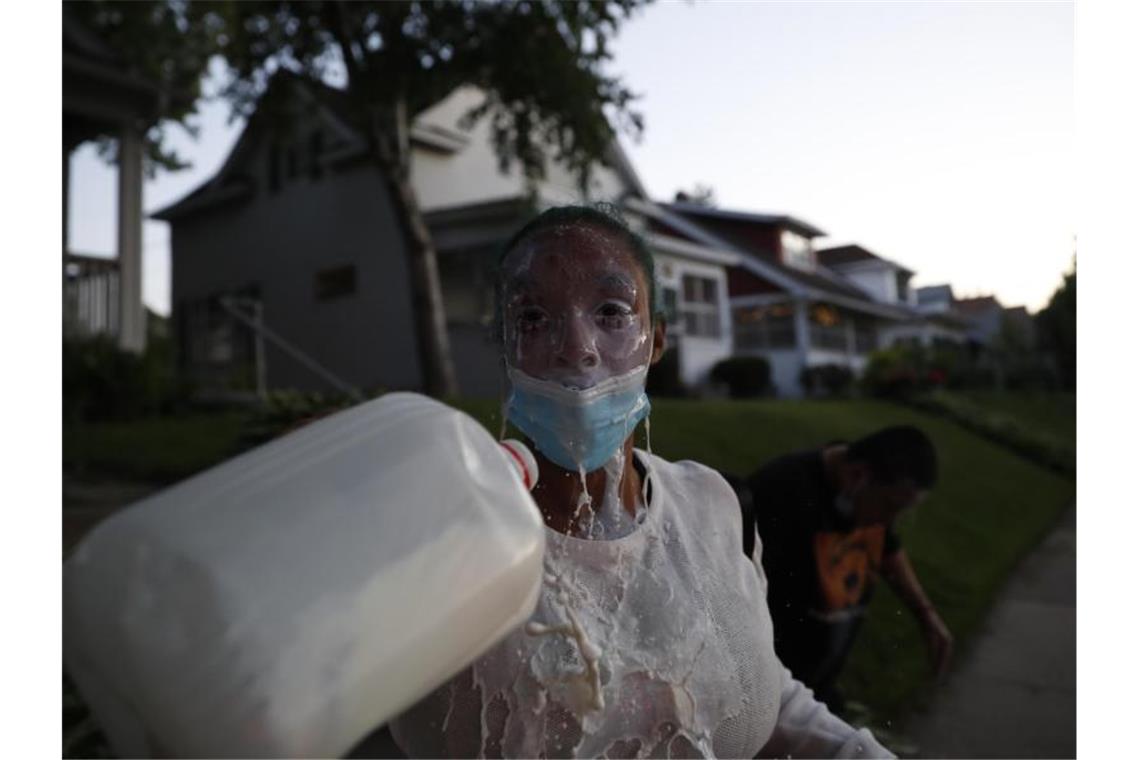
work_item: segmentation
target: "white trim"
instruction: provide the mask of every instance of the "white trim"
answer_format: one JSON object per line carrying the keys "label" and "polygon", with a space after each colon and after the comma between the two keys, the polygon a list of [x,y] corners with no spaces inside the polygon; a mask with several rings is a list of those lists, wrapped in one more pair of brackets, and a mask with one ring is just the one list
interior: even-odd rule
{"label": "white trim", "polygon": [[691,258],[704,263],[718,264],[724,266],[735,266],[739,264],[742,257],[738,253],[720,251],[655,233],[645,233],[643,237],[651,248],[660,248],[663,252]]}
{"label": "white trim", "polygon": [[739,296],[729,298],[730,308],[741,307],[764,306],[782,303],[787,303],[791,301],[791,296],[783,292],[779,293],[758,294]]}
{"label": "white trim", "polygon": [[750,256],[742,256],[740,263],[741,267],[753,274],[768,280],[787,291],[788,295],[797,296],[811,295],[815,291],[806,287],[794,280],[773,269],[768,265]]}

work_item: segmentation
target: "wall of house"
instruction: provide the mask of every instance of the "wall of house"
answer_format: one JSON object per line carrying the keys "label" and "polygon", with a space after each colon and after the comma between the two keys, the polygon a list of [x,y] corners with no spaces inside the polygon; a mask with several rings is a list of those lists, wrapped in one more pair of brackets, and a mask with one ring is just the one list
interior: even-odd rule
{"label": "wall of house", "polygon": [[894,303],[898,300],[897,284],[893,270],[888,267],[882,267],[847,269],[839,270],[843,276],[868,293],[876,300],[881,302]]}
{"label": "wall of house", "polygon": [[[464,114],[482,102],[483,96],[477,88],[463,87],[419,115],[417,122],[436,125],[465,134],[469,139],[468,144],[452,155],[419,147],[415,149],[412,164],[412,182],[421,206],[426,210],[458,206],[517,196],[526,193],[526,184],[520,168],[514,166],[505,174],[501,172],[491,141],[490,119],[485,118],[476,123],[469,132],[458,125]],[[538,195],[548,204],[561,204],[581,202],[582,198],[574,178],[565,168],[548,161],[547,176],[538,186]],[[591,200],[614,200],[623,192],[623,184],[614,170],[600,166],[594,173],[589,193]]]}
{"label": "wall of house", "polygon": [[[368,166],[352,168],[313,181],[304,170],[292,180],[283,173],[278,191],[268,190],[268,145],[252,155],[248,171],[258,188],[251,201],[206,211],[172,223],[172,298],[176,314],[183,304],[254,284],[260,289],[265,324],[342,379],[359,387],[419,388],[421,379],[414,336],[408,273],[404,246],[379,176]],[[265,344],[269,387],[330,391],[329,384],[272,345]],[[355,266],[355,293],[324,302],[317,299],[315,276],[320,271],[339,266]]]}
{"label": "wall of house", "polygon": [[686,274],[715,280],[717,284],[720,337],[708,337],[685,334],[684,320],[680,319],[669,328],[677,340],[681,381],[687,385],[696,386],[705,383],[709,372],[714,365],[732,354],[732,327],[728,297],[727,277],[723,266],[694,260],[653,250],[658,288],[670,288],[676,290],[678,313],[683,309],[683,279]]}
{"label": "wall of house", "polygon": [[817,366],[827,364],[835,364],[848,367],[858,375],[866,366],[868,360],[866,355],[850,354],[843,352],[811,348],[807,354],[807,366]]}

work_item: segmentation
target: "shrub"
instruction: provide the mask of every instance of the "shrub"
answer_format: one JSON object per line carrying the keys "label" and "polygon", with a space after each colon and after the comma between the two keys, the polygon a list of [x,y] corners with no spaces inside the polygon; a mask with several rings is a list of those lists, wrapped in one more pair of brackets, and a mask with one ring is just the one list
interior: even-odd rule
{"label": "shrub", "polygon": [[924,411],[945,417],[983,437],[1007,448],[1043,466],[1065,475],[1074,476],[1076,471],[1076,454],[1074,449],[1056,436],[1044,431],[1027,428],[1008,415],[984,408],[959,396],[942,392],[934,392],[909,400],[910,405]]}
{"label": "shrub", "polygon": [[920,375],[920,363],[917,359],[915,349],[898,347],[874,351],[870,356],[862,377],[862,386],[867,393],[873,396],[885,398],[907,398],[921,386]]}
{"label": "shrub", "polygon": [[760,396],[769,392],[771,385],[771,373],[768,359],[761,357],[731,357],[716,364],[711,370],[710,378],[713,382],[727,386],[730,396],[734,398],[747,398]]}
{"label": "shrub", "polygon": [[648,375],[646,385],[646,392],[652,398],[672,397],[683,398],[689,395],[688,390],[682,382],[680,377],[679,356],[676,346],[665,350],[657,364],[651,366]]}
{"label": "shrub", "polygon": [[152,336],[144,353],[139,355],[121,350],[112,336],[98,335],[87,337],[65,337],[62,347],[62,370],[63,416],[65,423],[104,421],[122,421],[170,412],[187,397],[187,389],[177,379],[169,338]]}
{"label": "shrub", "polygon": [[848,396],[855,379],[854,372],[847,366],[831,363],[803,368],[800,373],[799,380],[806,396],[822,396],[833,397]]}
{"label": "shrub", "polygon": [[242,439],[246,445],[256,445],[327,415],[353,405],[354,400],[345,394],[296,391],[292,390],[269,391],[264,402],[259,405],[249,419]]}

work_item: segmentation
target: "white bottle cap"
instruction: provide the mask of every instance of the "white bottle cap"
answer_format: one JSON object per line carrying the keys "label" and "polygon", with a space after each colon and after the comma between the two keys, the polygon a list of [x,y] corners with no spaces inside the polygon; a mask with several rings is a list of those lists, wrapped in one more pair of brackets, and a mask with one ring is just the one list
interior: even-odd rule
{"label": "white bottle cap", "polygon": [[524,485],[529,490],[533,490],[539,478],[539,472],[537,462],[533,454],[525,444],[515,439],[509,439],[498,442],[508,454],[508,457],[517,468]]}

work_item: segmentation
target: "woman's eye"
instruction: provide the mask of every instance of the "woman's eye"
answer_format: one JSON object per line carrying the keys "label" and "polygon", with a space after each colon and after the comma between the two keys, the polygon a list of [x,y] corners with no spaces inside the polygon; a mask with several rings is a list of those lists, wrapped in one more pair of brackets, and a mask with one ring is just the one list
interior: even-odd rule
{"label": "woman's eye", "polygon": [[633,314],[632,309],[623,304],[612,302],[607,302],[599,307],[596,313],[599,323],[608,328],[622,328],[628,324]]}
{"label": "woman's eye", "polygon": [[547,316],[541,309],[533,308],[525,308],[519,312],[517,317],[516,322],[520,331],[527,332],[533,331],[541,328],[546,324]]}

